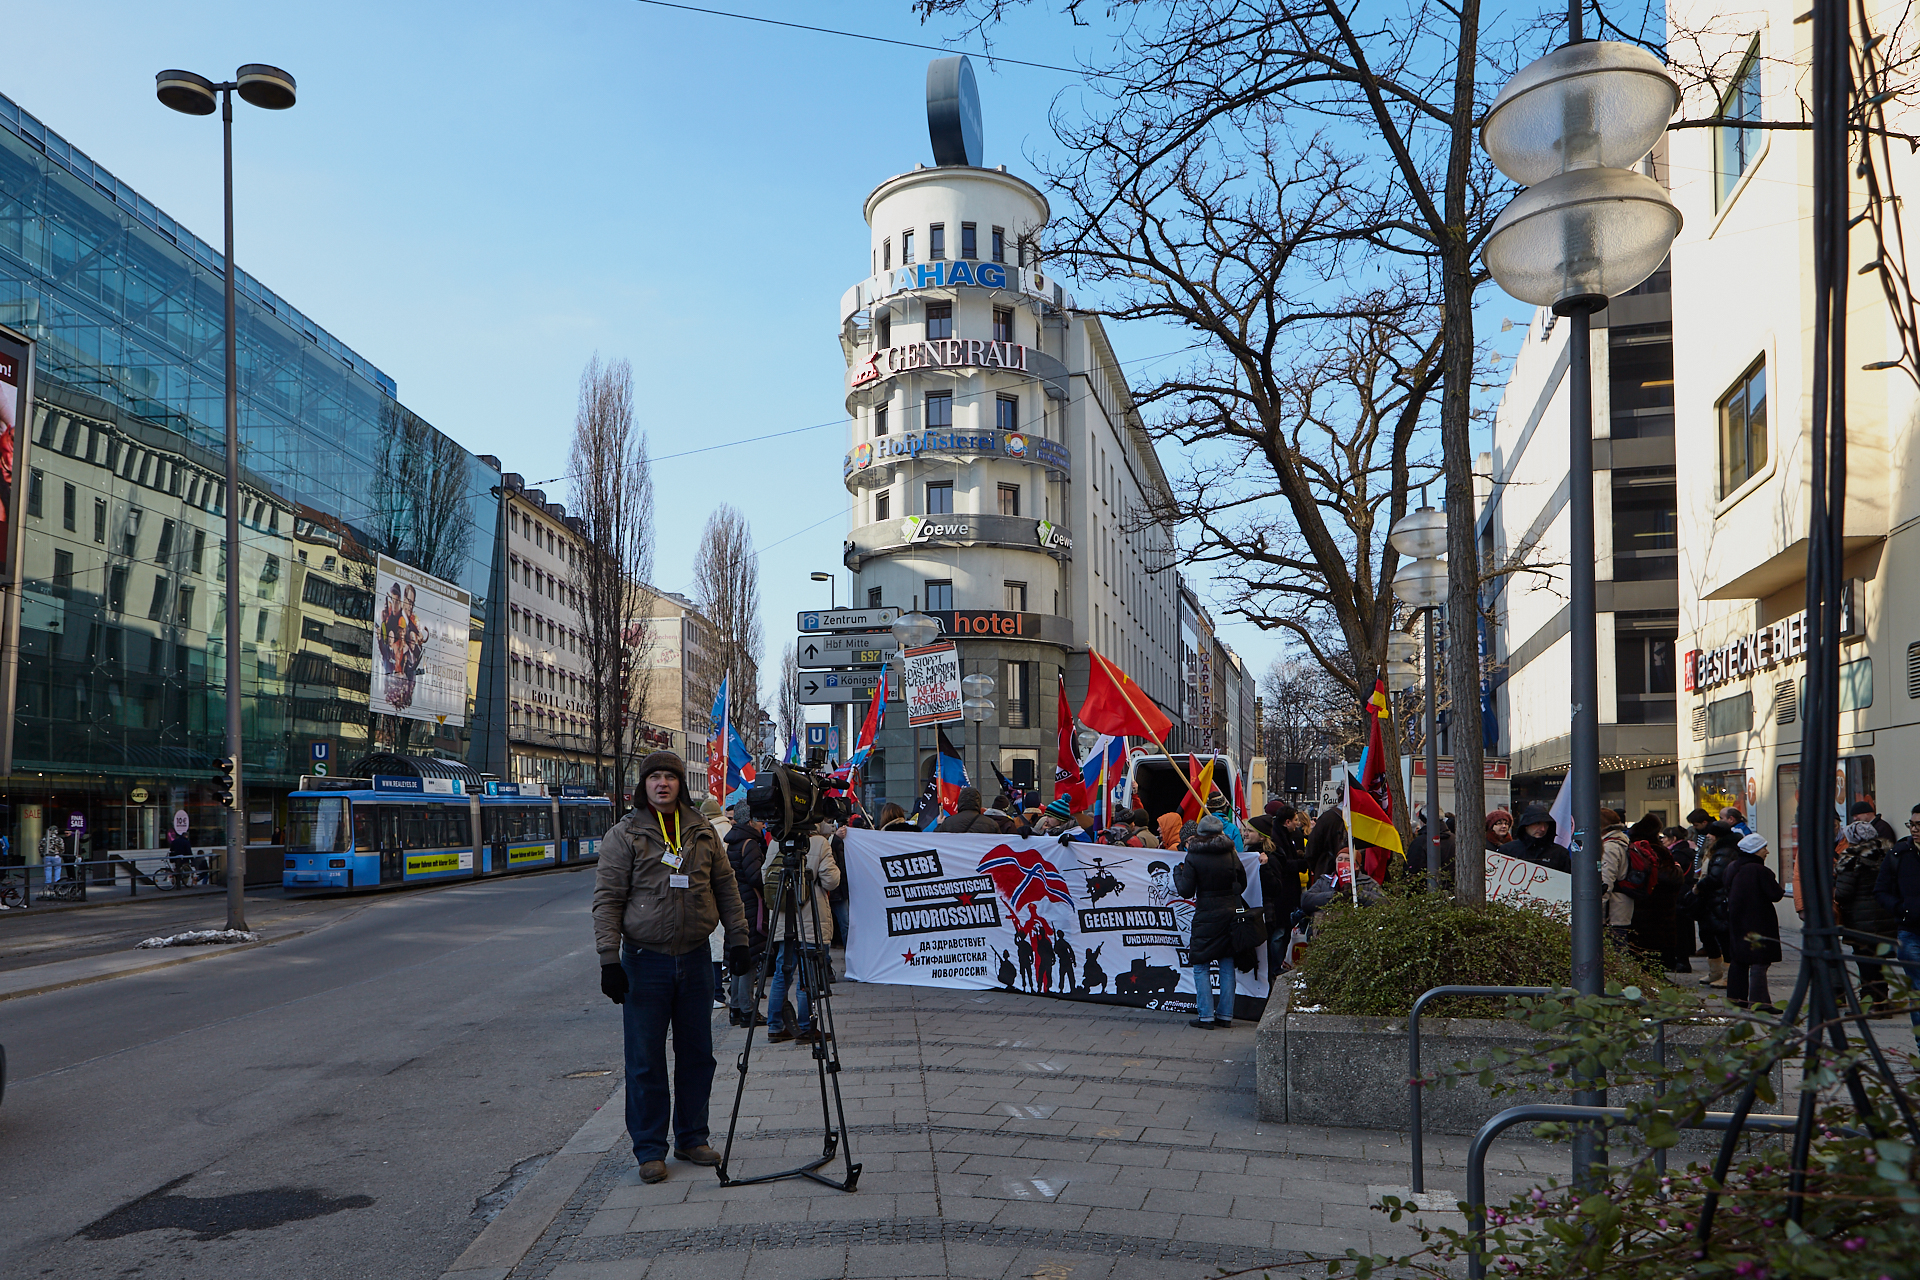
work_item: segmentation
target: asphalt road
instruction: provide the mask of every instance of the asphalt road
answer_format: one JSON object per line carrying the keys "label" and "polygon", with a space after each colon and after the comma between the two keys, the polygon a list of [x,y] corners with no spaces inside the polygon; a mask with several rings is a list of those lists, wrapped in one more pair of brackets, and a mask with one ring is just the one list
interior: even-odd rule
{"label": "asphalt road", "polygon": [[9,1056],[9,1085],[0,1113],[0,1276],[49,1277],[438,1276],[484,1226],[485,1197],[565,1142],[617,1084],[620,1056],[618,1011],[599,995],[588,913],[590,870],[359,898],[323,929],[281,944],[0,1004],[0,1038]]}

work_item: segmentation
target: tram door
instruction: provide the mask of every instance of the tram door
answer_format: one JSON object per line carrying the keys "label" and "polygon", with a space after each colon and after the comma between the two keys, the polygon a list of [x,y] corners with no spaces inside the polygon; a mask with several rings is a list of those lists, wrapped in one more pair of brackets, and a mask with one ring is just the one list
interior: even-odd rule
{"label": "tram door", "polygon": [[364,805],[356,803],[354,809],[356,849],[362,852],[378,852],[380,859],[380,883],[397,883],[403,879],[404,865],[398,810],[393,806]]}

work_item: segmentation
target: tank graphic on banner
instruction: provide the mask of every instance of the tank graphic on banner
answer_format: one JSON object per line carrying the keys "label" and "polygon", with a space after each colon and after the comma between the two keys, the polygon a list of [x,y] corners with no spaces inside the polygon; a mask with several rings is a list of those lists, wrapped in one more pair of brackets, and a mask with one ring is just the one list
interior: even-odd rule
{"label": "tank graphic on banner", "polygon": [[[987,835],[875,832],[854,829],[844,841],[850,898],[848,976],[856,981],[1021,992],[1190,1013],[1196,1008],[1189,956],[1194,905],[1175,891],[1172,867],[1183,855],[1159,851]],[[1261,947],[1254,971],[1236,974],[1238,1017],[1256,1016],[1268,992],[1267,953]],[[1246,902],[1259,906],[1258,855],[1241,856],[1249,872]]]}
{"label": "tank graphic on banner", "polygon": [[466,682],[471,613],[470,595],[456,586],[381,555],[376,565],[376,669],[369,696],[372,711],[457,726],[464,725],[467,700]]}

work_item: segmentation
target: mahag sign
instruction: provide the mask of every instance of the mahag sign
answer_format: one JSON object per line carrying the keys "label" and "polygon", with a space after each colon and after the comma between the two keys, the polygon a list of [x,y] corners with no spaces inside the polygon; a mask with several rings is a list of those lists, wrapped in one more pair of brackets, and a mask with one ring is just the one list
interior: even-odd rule
{"label": "mahag sign", "polygon": [[[844,843],[851,909],[846,968],[851,980],[962,989],[997,989],[1190,1013],[1196,1008],[1188,951],[1195,905],[1174,887],[1172,869],[1183,856],[1177,852],[977,834],[949,835],[850,830]],[[1267,954],[1261,947],[1255,971],[1236,973],[1236,1017],[1256,1017],[1268,992]],[[1260,906],[1257,853],[1241,857],[1248,874],[1247,904]]]}

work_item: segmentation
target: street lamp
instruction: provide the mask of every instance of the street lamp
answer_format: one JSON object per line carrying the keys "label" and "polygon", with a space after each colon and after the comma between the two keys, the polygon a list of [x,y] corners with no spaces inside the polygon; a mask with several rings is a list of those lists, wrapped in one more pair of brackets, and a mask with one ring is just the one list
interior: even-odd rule
{"label": "street lamp", "polygon": [[[1679,89],[1659,60],[1635,45],[1582,39],[1582,0],[1569,3],[1569,43],[1521,69],[1496,98],[1482,130],[1482,145],[1497,168],[1527,188],[1497,218],[1482,253],[1490,274],[1510,295],[1569,317],[1570,624],[1571,672],[1570,768],[1573,880],[1571,921],[1572,983],[1581,995],[1602,991],[1598,683],[1592,458],[1590,317],[1613,297],[1642,283],[1666,257],[1683,219],[1657,182],[1626,167],[1650,152],[1678,107]],[[1606,1159],[1594,1130],[1583,1127],[1575,1136],[1573,1159],[1577,1185],[1588,1185],[1592,1165]],[[1604,1089],[1576,1092],[1580,1105],[1605,1105]]]}
{"label": "street lamp", "polygon": [[[1429,506],[1404,515],[1389,533],[1389,544],[1406,559],[1393,578],[1394,591],[1406,605],[1425,614],[1425,649],[1424,724],[1427,785],[1425,807],[1427,836],[1426,863],[1429,890],[1438,892],[1440,885],[1440,844],[1443,827],[1439,804],[1437,731],[1436,726],[1436,658],[1435,613],[1444,605],[1448,591],[1447,565],[1441,555],[1447,544],[1446,514]],[[1406,637],[1402,651],[1410,664],[1413,660],[1411,637]],[[1394,646],[1389,642],[1389,662],[1393,660]]]}
{"label": "street lamp", "polygon": [[827,582],[830,587],[830,609],[836,608],[837,590],[837,579],[833,573],[816,571],[810,574],[811,580],[817,582]]}
{"label": "street lamp", "polygon": [[963,697],[962,708],[964,716],[974,724],[976,768],[974,774],[975,785],[979,786],[983,776],[984,766],[980,725],[994,714],[996,704],[990,699],[996,687],[993,677],[980,673],[964,676],[961,682]]}
{"label": "street lamp", "polygon": [[[900,615],[891,625],[890,629],[900,652],[934,643],[939,637],[941,630],[939,622],[927,614],[916,611]],[[921,785],[921,773],[923,762],[919,727],[912,727],[915,763],[913,784],[916,796]]]}
{"label": "street lamp", "polygon": [[239,466],[232,155],[232,94],[264,110],[284,110],[295,105],[295,79],[283,70],[264,64],[245,64],[238,69],[232,82],[216,83],[191,71],[167,70],[156,74],[156,95],[163,105],[188,115],[207,116],[220,109],[223,131],[224,223],[225,430],[226,452],[225,518],[227,551],[225,609],[227,755],[232,762],[232,800],[227,819],[227,873],[228,929],[246,929],[244,905],[245,851],[241,696]]}

